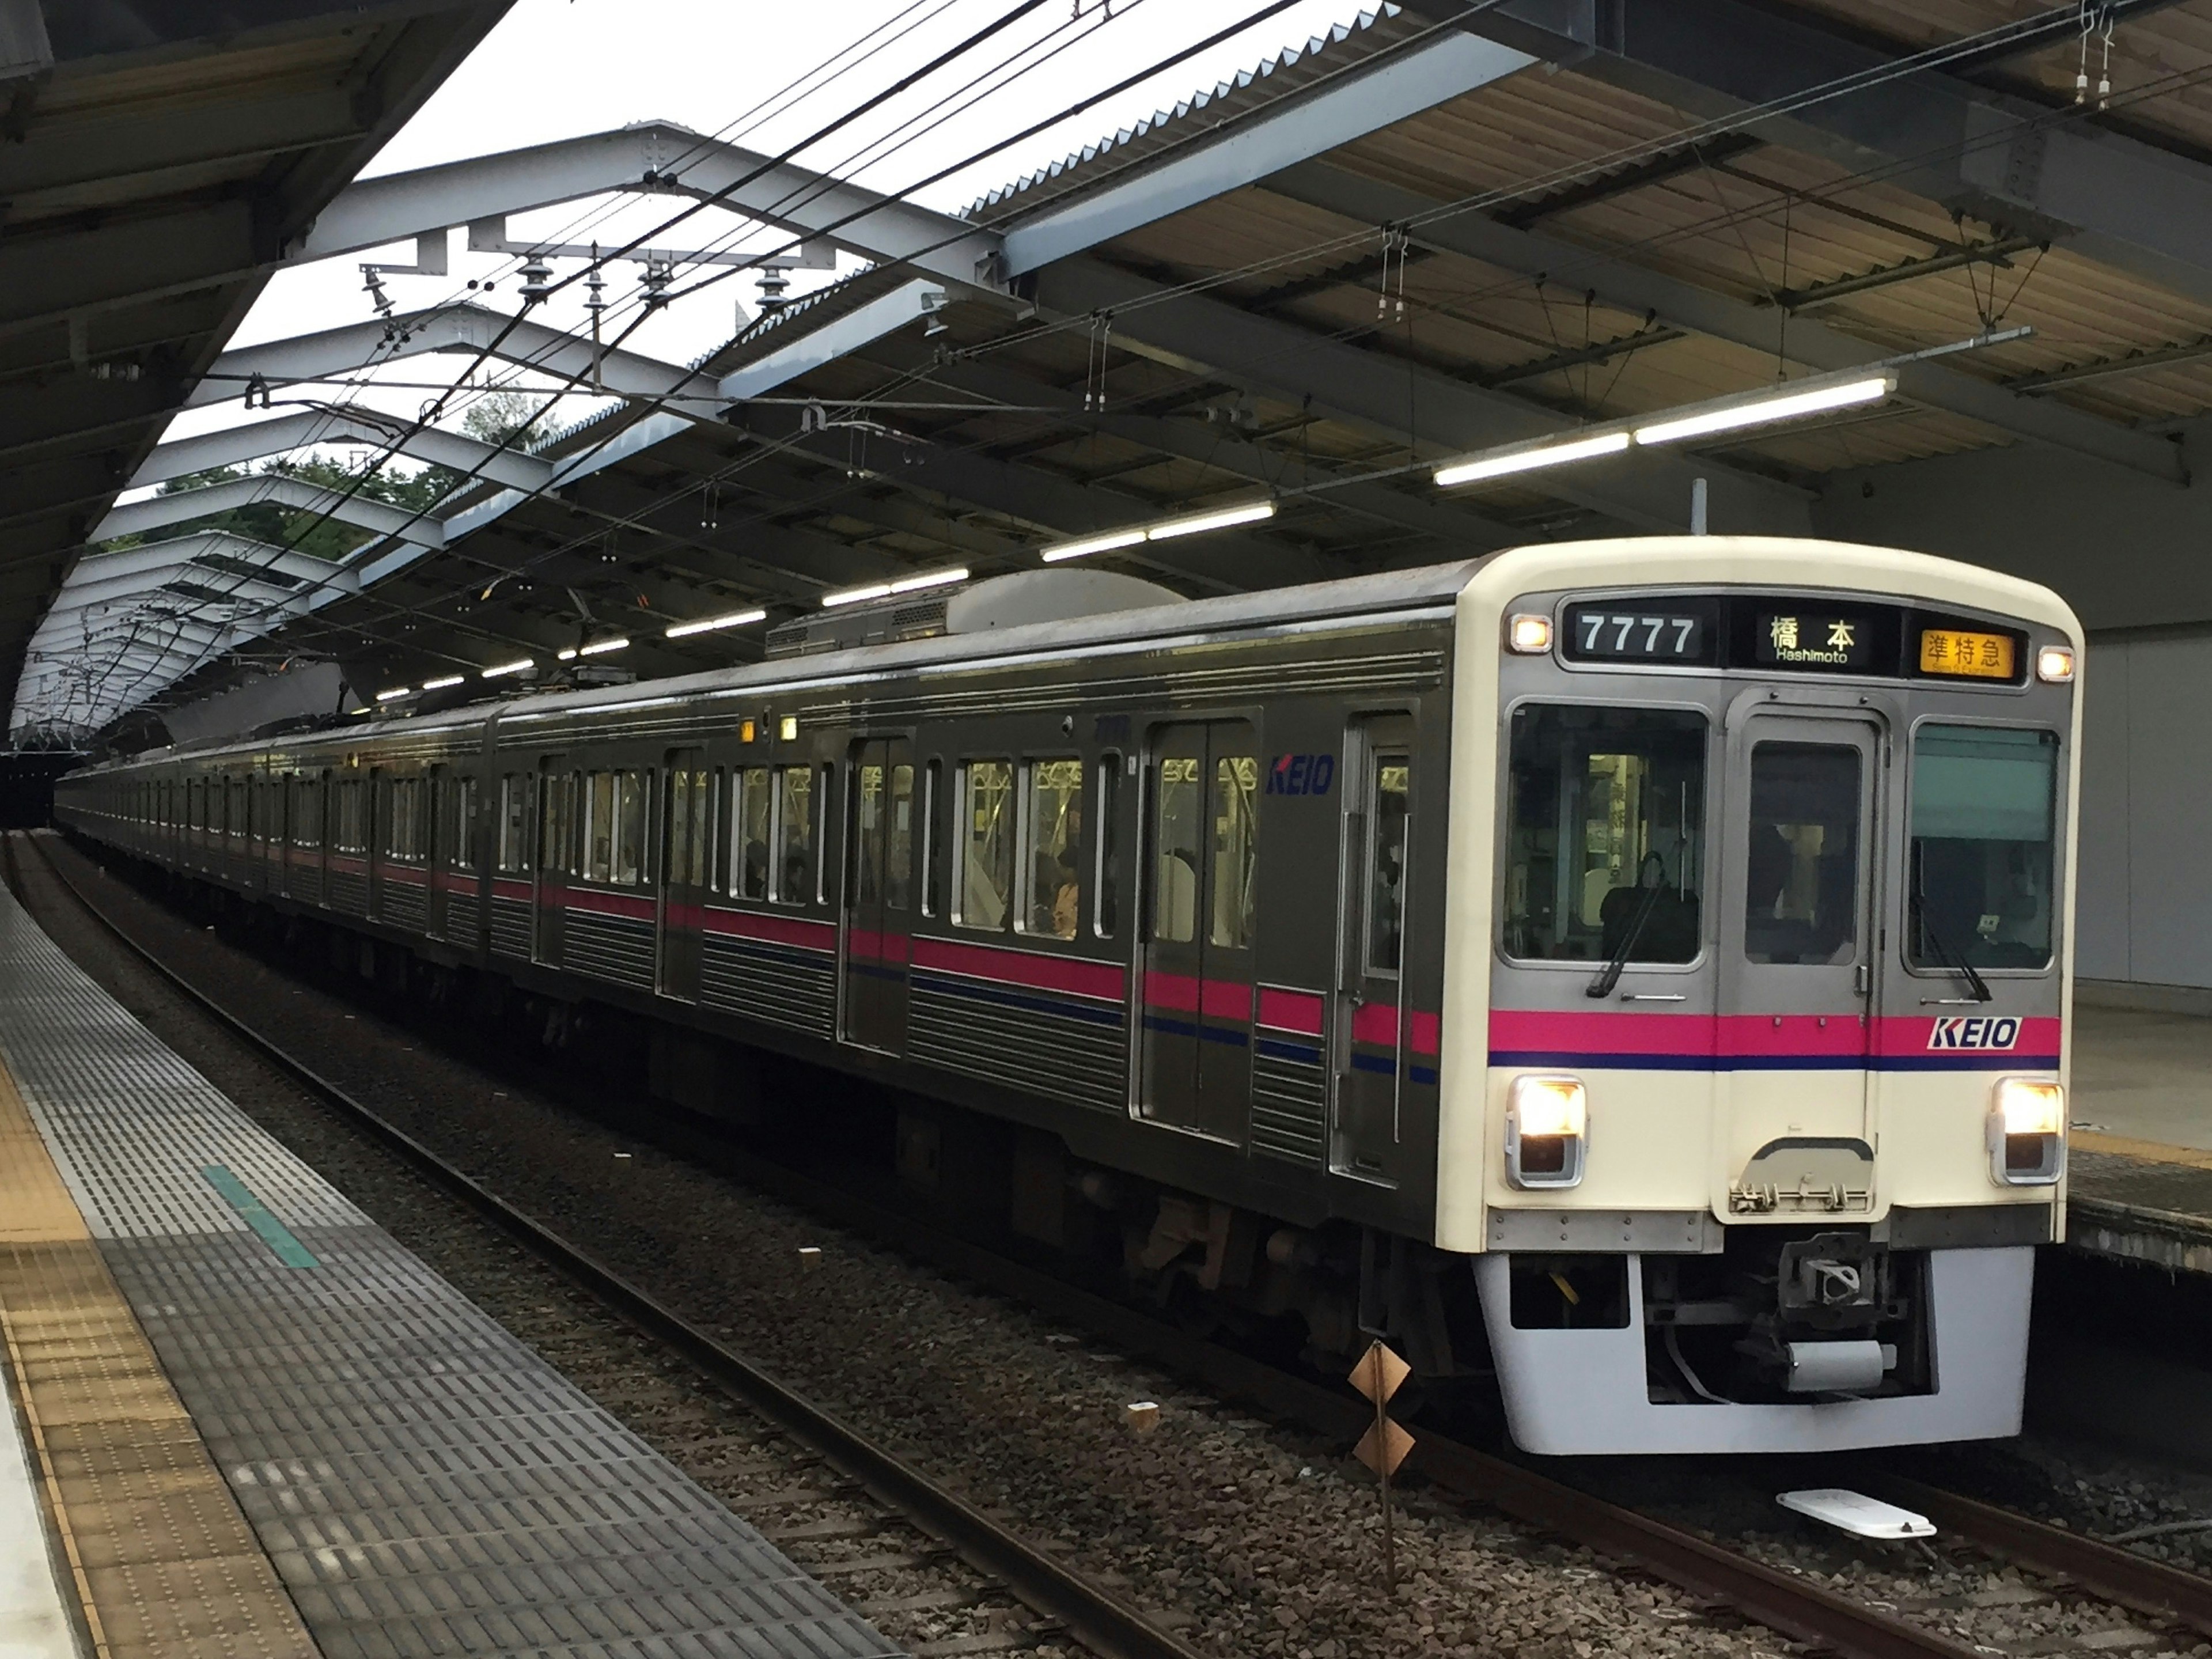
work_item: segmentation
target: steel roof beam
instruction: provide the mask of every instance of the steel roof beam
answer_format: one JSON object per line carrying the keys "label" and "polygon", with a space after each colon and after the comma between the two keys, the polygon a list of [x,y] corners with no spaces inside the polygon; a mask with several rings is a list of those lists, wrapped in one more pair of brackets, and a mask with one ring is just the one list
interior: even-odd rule
{"label": "steel roof beam", "polygon": [[[902,489],[931,490],[1034,526],[1041,540],[1072,537],[1161,515],[1158,501],[1068,481],[1045,472],[917,438],[900,444],[873,441],[862,465],[879,480]],[[1253,586],[1253,570],[1267,571],[1283,584],[1322,580],[1334,573],[1306,549],[1262,536],[1232,532],[1147,545],[1141,556],[1148,562],[1235,591]],[[762,438],[787,444],[823,461],[850,465],[847,434],[832,431],[802,434],[796,431],[795,410],[753,410],[740,422]]]}
{"label": "steel roof beam", "polygon": [[[1547,435],[1560,429],[1561,416],[1534,404],[1473,386],[1434,370],[1275,319],[1258,317],[1208,295],[1182,294],[1093,260],[1077,258],[1037,273],[1038,301],[1064,316],[1113,311],[1115,343],[1174,368],[1215,376],[1297,403],[1310,398],[1313,409],[1403,443],[1412,438],[1431,457]],[[1807,492],[1741,472],[1717,461],[1650,452],[1614,460],[1559,469],[1538,483],[1544,490],[1642,530],[1679,531],[1687,526],[1693,479],[1708,478],[1713,521],[1732,532],[1805,534],[1810,524]]]}
{"label": "steel roof beam", "polygon": [[524,318],[517,319],[479,307],[461,305],[368,321],[224,352],[185,402],[186,408],[205,407],[243,398],[256,377],[271,390],[367,369],[399,359],[432,353],[489,353],[495,359],[565,379],[574,376],[580,393],[594,391],[593,368],[606,395],[646,400],[682,391],[695,392],[702,404],[712,398],[712,382],[682,368],[633,351],[595,349],[588,339]]}
{"label": "steel roof beam", "polygon": [[1537,61],[1526,52],[1448,29],[1407,47],[1382,52],[1365,64],[1218,125],[1206,136],[1174,145],[1158,158],[1131,163],[1097,186],[1052,199],[1004,228],[1003,272],[1013,278],[1257,181],[1271,174],[1519,72]]}
{"label": "steel roof beam", "polygon": [[878,263],[907,261],[926,274],[967,286],[993,286],[986,268],[998,252],[998,238],[968,223],[789,164],[770,166],[770,158],[665,122],[650,122],[625,129],[356,182],[325,209],[295,256],[302,261],[348,255],[475,221],[623,190],[717,198],[731,212],[804,236],[817,236]]}
{"label": "steel roof beam", "polygon": [[[1746,0],[1506,0],[1502,5],[1468,7],[1460,0],[1407,0],[1410,9],[1708,119],[1738,117],[1854,75],[1872,75],[1870,85],[1751,122],[1748,131],[1859,171],[1876,167],[1899,186],[1953,210],[2020,231],[2064,239],[2075,251],[2201,300],[2212,300],[2212,166],[2095,125],[2070,106],[2055,109],[1978,87],[1940,67],[1885,76],[1899,54],[1844,35],[1803,12],[1785,15]],[[2069,31],[2040,37],[2045,46],[2072,40]],[[2139,9],[2121,0],[2118,15]]]}
{"label": "steel roof beam", "polygon": [[[1286,171],[1267,181],[1267,191],[1359,223],[1375,216],[1413,222],[1412,238],[1437,249],[1531,277],[1545,274],[1573,286],[1595,288],[1601,299],[1627,310],[1654,312],[1662,323],[1770,354],[1785,339],[1789,358],[1824,372],[1869,364],[1893,354],[1808,318],[1787,317],[1637,264],[1627,258],[1510,226],[1474,211],[1437,216],[1443,204],[1404,187],[1317,162]],[[1913,400],[1990,425],[2014,435],[2099,457],[2176,483],[2187,477],[2175,445],[2085,413],[2027,397],[1935,362],[1903,365],[1899,389]]]}
{"label": "steel roof beam", "polygon": [[185,476],[317,446],[398,446],[398,453],[514,488],[532,489],[545,486],[556,469],[553,462],[434,427],[410,431],[410,422],[372,410],[334,408],[329,411],[307,410],[160,444],[131,477],[129,488],[148,487]]}
{"label": "steel roof beam", "polygon": [[217,557],[250,562],[280,574],[313,581],[330,575],[340,567],[295,550],[280,548],[230,532],[216,529],[119,551],[93,553],[80,560],[71,574],[70,586],[95,582],[119,575],[182,566],[198,558]]}
{"label": "steel roof beam", "polygon": [[[1333,480],[1358,469],[1275,451],[1199,422],[1118,411],[1085,411],[1079,395],[1000,366],[988,358],[956,362],[928,371],[933,381],[1008,403],[1057,404],[1061,441],[1072,441],[1091,428],[1160,454],[1168,460],[1185,459],[1267,486],[1296,487]],[[1513,528],[1443,498],[1424,499],[1376,483],[1352,482],[1328,489],[1316,501],[1352,514],[1447,542],[1485,550],[1519,544],[1527,537]]]}
{"label": "steel roof beam", "polygon": [[267,502],[305,514],[334,519],[385,538],[392,538],[433,549],[444,545],[443,524],[438,519],[360,494],[349,495],[281,473],[262,472],[229,482],[160,495],[113,508],[94,532],[92,541],[103,542]]}

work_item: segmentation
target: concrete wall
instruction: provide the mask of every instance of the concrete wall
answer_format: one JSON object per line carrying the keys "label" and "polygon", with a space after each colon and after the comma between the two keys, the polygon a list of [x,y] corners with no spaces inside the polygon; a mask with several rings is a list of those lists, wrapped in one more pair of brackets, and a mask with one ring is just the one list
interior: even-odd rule
{"label": "concrete wall", "polygon": [[2148,635],[2091,636],[2085,670],[2075,967],[2082,978],[2166,986],[2212,988],[2212,866],[2206,855],[2212,832],[2212,628]]}

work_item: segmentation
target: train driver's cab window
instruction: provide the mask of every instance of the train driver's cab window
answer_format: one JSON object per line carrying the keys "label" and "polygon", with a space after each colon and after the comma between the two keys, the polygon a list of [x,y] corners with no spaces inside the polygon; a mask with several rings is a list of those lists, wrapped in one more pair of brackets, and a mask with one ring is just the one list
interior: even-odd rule
{"label": "train driver's cab window", "polygon": [[1626,951],[1626,962],[1689,963],[1700,951],[1705,841],[1703,818],[1708,726],[1702,713],[1680,710],[1529,704],[1514,711],[1510,746],[1507,825],[1503,853],[1503,946],[1517,958],[1607,962]]}
{"label": "train driver's cab window", "polygon": [[801,764],[778,767],[774,817],[774,858],[770,866],[773,901],[788,904],[805,904],[816,897],[817,821],[817,799],[827,794],[827,768],[819,791],[812,767]]}
{"label": "train driver's cab window", "polygon": [[1025,821],[1026,844],[1021,863],[1030,879],[1022,931],[1034,935],[1067,940],[1075,938],[1079,918],[1081,883],[1079,860],[1084,794],[1084,768],[1079,757],[1034,760],[1027,763],[1028,785]]}
{"label": "train driver's cab window", "polygon": [[1013,767],[1007,762],[981,760],[964,763],[960,770],[954,852],[959,865],[954,921],[958,926],[995,931],[1006,928],[1013,891],[1016,819]]}
{"label": "train driver's cab window", "polygon": [[1939,971],[1967,963],[1978,969],[2040,969],[2051,961],[2053,928],[2054,830],[2057,738],[2052,732],[1924,724],[1913,738],[1906,948],[1911,966]]}
{"label": "train driver's cab window", "polygon": [[1862,753],[1851,745],[1763,741],[1753,745],[1751,757],[1749,834],[1746,856],[1745,957],[1753,963],[1803,964],[1849,963],[1856,949]]}

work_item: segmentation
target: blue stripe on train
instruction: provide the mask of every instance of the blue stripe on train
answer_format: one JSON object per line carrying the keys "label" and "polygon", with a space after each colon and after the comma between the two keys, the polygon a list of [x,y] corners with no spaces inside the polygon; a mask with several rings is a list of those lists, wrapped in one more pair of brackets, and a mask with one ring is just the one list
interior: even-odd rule
{"label": "blue stripe on train", "polygon": [[2000,1052],[1954,1054],[1869,1056],[1803,1055],[1736,1056],[1576,1053],[1568,1051],[1492,1050],[1488,1058],[1492,1066],[1715,1072],[1723,1071],[1954,1071],[2051,1070],[2058,1066],[2057,1055]]}

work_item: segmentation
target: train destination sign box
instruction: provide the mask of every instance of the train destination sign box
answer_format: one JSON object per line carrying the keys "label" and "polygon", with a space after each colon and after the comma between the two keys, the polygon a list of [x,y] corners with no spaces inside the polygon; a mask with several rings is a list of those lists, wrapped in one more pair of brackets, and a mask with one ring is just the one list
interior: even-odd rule
{"label": "train destination sign box", "polygon": [[1900,678],[1971,679],[1994,684],[2023,684],[2027,636],[1993,623],[1939,615],[1902,605],[1833,601],[1809,595],[1640,595],[1632,599],[1576,602],[1566,605],[1558,641],[1560,655],[1569,663],[1618,667],[1739,668],[1791,673]]}

